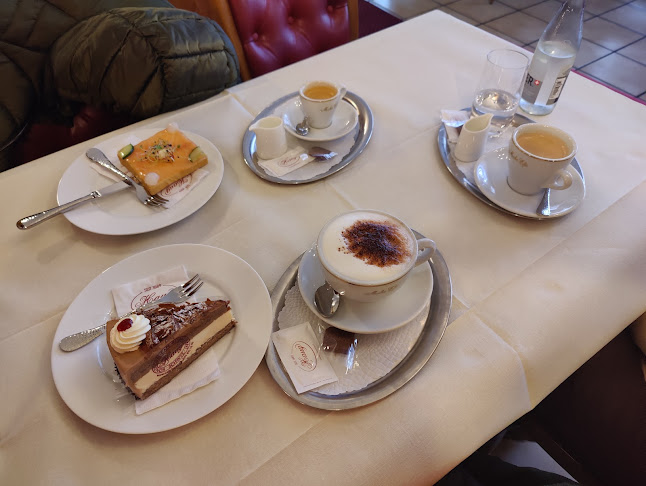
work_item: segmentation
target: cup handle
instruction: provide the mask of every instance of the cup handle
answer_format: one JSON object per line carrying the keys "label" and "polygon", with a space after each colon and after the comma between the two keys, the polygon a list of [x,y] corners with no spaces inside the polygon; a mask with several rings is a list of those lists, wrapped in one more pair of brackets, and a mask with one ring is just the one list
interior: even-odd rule
{"label": "cup handle", "polygon": [[427,261],[432,257],[436,250],[436,245],[434,241],[430,239],[426,238],[422,238],[417,240],[418,248],[423,251],[419,252],[416,260],[415,265],[416,266]]}
{"label": "cup handle", "polygon": [[339,90],[339,95],[338,99],[341,100],[343,99],[347,92],[347,89],[344,87],[340,87]]}
{"label": "cup handle", "polygon": [[551,182],[543,186],[544,188],[548,188],[556,190],[563,190],[569,188],[572,184],[573,181],[571,173],[565,169],[560,169],[555,175]]}

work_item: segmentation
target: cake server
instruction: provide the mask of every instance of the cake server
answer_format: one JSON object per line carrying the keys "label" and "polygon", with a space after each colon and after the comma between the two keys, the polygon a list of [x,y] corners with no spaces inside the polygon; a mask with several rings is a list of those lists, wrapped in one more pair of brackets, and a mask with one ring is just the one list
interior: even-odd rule
{"label": "cake server", "polygon": [[21,219],[15,225],[22,230],[28,229],[45,221],[50,219],[55,216],[75,208],[91,200],[101,198],[120,191],[129,187],[127,183],[122,181],[94,191],[80,198],[53,208],[46,210]]}
{"label": "cake server", "polygon": [[[171,303],[176,304],[181,303],[187,300],[197,292],[202,287],[203,282],[198,273],[195,276],[180,286],[174,288],[158,300],[139,307],[133,311],[117,319],[121,319],[133,313],[137,314],[163,303]],[[106,322],[96,327],[75,333],[63,338],[59,343],[60,349],[66,352],[70,352],[80,348],[86,345],[105,332],[106,326]]]}

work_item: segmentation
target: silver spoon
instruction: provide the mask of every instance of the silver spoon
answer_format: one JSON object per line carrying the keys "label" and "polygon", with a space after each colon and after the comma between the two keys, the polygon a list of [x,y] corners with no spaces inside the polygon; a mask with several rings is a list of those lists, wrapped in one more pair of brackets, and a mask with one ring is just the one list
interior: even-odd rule
{"label": "silver spoon", "polygon": [[537,208],[536,213],[546,217],[551,215],[550,207],[550,189],[546,188],[543,195],[542,199]]}
{"label": "silver spoon", "polygon": [[295,130],[298,134],[302,136],[306,136],[309,132],[309,122],[308,117],[304,117],[304,119],[299,123],[295,125]]}
{"label": "silver spoon", "polygon": [[340,294],[336,291],[327,282],[315,291],[314,302],[317,309],[323,317],[331,317],[338,309],[340,302]]}

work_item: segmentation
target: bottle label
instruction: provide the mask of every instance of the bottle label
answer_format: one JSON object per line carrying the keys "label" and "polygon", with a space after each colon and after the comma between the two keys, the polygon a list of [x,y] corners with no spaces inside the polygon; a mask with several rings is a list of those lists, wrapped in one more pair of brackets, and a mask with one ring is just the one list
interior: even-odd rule
{"label": "bottle label", "polygon": [[549,105],[554,104],[558,101],[566,80],[568,76],[569,72],[562,76],[558,77],[556,80],[546,104]]}
{"label": "bottle label", "polygon": [[529,103],[535,103],[536,100],[543,84],[541,80],[535,78],[529,71],[526,77],[525,84],[522,94],[522,98]]}

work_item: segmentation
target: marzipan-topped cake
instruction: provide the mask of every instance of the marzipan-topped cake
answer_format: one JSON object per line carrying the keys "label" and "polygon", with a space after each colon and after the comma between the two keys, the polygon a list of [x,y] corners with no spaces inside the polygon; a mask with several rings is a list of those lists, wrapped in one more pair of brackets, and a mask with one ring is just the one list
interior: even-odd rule
{"label": "marzipan-topped cake", "polygon": [[136,144],[130,144],[120,150],[118,155],[121,162],[144,187],[149,194],[155,194],[182,178],[207,164],[208,158],[201,148],[183,134],[175,124],[169,124],[167,128]]}
{"label": "marzipan-topped cake", "polygon": [[154,308],[144,311],[142,315],[133,314],[120,320],[110,320],[106,326],[107,344],[121,378],[130,391],[139,399],[146,398],[165,385],[209,348],[233,329],[236,323],[228,301],[207,299],[203,302],[175,304],[160,304]]}

